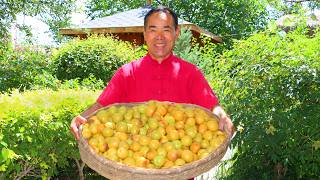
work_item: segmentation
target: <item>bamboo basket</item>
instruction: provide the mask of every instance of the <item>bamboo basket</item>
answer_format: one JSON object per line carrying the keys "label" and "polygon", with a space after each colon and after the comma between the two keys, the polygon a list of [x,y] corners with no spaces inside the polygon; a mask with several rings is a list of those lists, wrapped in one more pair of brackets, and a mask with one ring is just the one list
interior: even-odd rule
{"label": "bamboo basket", "polygon": [[[218,164],[225,154],[230,143],[231,139],[231,135],[227,133],[227,137],[224,141],[216,150],[212,152],[206,157],[202,159],[188,163],[182,166],[173,168],[157,169],[149,169],[137,167],[130,167],[121,163],[109,160],[101,156],[97,155],[93,149],[89,145],[87,141],[82,136],[81,129],[82,131],[82,126],[80,126],[79,134],[80,138],[78,143],[80,154],[82,161],[86,164],[92,169],[101,175],[109,179],[121,180],[123,179],[130,180],[128,179],[141,180],[183,180],[198,176],[208,171]],[[200,108],[206,111],[210,116],[214,116],[210,111],[202,107],[196,105],[190,104],[181,104],[184,106],[195,107]],[[127,106],[128,107],[137,105],[142,103],[118,103],[111,106]],[[109,105],[101,109],[105,109],[110,107]],[[100,109],[91,115],[96,114]]]}

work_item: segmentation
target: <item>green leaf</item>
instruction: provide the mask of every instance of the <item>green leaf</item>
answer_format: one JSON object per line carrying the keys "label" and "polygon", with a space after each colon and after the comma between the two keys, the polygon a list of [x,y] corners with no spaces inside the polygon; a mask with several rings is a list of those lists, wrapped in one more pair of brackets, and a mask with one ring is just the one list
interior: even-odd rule
{"label": "green leaf", "polygon": [[1,153],[3,161],[9,161],[18,157],[15,153],[15,152],[11,150],[6,148],[2,148]]}
{"label": "green leaf", "polygon": [[312,145],[312,147],[316,150],[320,149],[320,140],[316,141],[314,141]]}
{"label": "green leaf", "polygon": [[269,134],[274,135],[274,133],[276,130],[276,129],[271,123],[267,129],[266,128],[266,133]]}
{"label": "green leaf", "polygon": [[26,137],[28,142],[32,142],[32,138],[29,136]]}
{"label": "green leaf", "polygon": [[9,145],[3,141],[1,141],[0,144],[4,146],[5,147],[7,147]]}
{"label": "green leaf", "polygon": [[24,129],[26,128],[22,127],[20,129],[19,127],[19,132],[22,133],[26,130]]}
{"label": "green leaf", "polygon": [[49,167],[45,162],[41,162],[40,165],[40,167],[44,169],[48,169]]}
{"label": "green leaf", "polygon": [[0,172],[3,171],[1,172],[5,172],[7,168],[7,165],[3,164],[1,164],[0,167]]}

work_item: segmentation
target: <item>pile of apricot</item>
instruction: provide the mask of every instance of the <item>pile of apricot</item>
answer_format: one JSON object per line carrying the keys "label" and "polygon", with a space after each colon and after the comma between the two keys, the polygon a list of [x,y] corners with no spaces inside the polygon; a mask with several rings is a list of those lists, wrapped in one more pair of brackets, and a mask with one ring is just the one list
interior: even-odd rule
{"label": "pile of apricot", "polygon": [[156,168],[170,168],[180,166],[200,159],[205,157],[223,143],[226,137],[225,132],[218,130],[218,121],[214,116],[203,109],[195,106],[186,106],[182,104],[154,101],[147,102],[133,106],[117,105],[111,106],[97,111],[93,116],[89,117],[87,122],[82,126],[82,135],[88,142],[91,148],[98,154],[110,160],[116,161],[133,167]]}

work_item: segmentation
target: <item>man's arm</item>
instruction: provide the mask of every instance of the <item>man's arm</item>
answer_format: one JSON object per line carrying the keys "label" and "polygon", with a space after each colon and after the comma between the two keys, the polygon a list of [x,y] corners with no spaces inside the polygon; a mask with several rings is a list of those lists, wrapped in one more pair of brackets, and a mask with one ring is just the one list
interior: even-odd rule
{"label": "man's arm", "polygon": [[234,134],[235,130],[234,126],[230,118],[224,110],[220,105],[216,105],[213,109],[213,111],[212,111],[214,115],[216,115],[219,119],[219,129],[221,130],[225,130],[230,133],[231,137]]}
{"label": "man's arm", "polygon": [[96,102],[79,115],[73,118],[70,125],[70,129],[76,139],[79,140],[79,136],[78,132],[79,130],[79,126],[84,123],[87,122],[87,118],[90,117],[88,116],[97,110],[103,107],[102,105],[97,102]]}

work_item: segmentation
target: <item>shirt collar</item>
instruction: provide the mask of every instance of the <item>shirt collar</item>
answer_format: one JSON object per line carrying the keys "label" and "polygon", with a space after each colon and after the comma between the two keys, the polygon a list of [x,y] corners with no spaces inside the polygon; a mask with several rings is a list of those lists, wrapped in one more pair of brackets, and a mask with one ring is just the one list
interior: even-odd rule
{"label": "shirt collar", "polygon": [[172,52],[171,53],[166,59],[165,59],[160,63],[158,63],[158,61],[152,58],[150,54],[148,52],[146,56],[147,61],[151,62],[153,64],[162,65],[167,64],[173,61],[175,56],[174,56]]}

